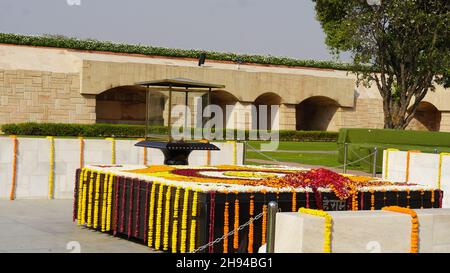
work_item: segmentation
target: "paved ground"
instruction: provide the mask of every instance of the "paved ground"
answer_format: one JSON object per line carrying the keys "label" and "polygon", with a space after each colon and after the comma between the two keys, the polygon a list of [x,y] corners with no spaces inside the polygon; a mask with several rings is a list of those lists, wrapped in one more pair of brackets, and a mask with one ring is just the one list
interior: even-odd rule
{"label": "paved ground", "polygon": [[65,253],[74,251],[79,245],[81,252],[152,252],[150,249],[143,245],[131,242],[78,226],[72,222],[72,200],[17,200],[13,201],[5,200],[0,200],[0,252],[61,252]]}

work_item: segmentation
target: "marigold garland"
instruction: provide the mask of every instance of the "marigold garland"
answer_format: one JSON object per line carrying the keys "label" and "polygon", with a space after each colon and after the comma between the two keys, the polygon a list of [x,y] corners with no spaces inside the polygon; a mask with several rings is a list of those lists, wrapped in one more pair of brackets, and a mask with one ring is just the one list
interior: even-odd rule
{"label": "marigold garland", "polygon": [[121,197],[120,216],[120,232],[124,233],[125,217],[125,204],[126,200],[125,196],[126,192],[126,184],[127,180],[128,179],[124,178],[121,185],[122,186],[121,193]]}
{"label": "marigold garland", "polygon": [[431,192],[431,202],[432,206],[430,207],[434,208],[435,198],[435,192],[433,189]]}
{"label": "marigold garland", "polygon": [[410,190],[408,188],[407,193],[407,207],[409,210],[410,206],[410,198],[411,198],[410,194]]}
{"label": "marigold garland", "polygon": [[[147,166],[147,148],[145,147],[143,147],[143,165]],[[140,141],[144,141],[146,139],[144,138],[139,138],[136,140]]]}
{"label": "marigold garland", "polygon": [[106,217],[107,207],[108,191],[109,173],[105,173],[102,190],[102,195],[101,202],[102,200],[101,211],[101,231],[104,232],[106,231]]}
{"label": "marigold garland", "polygon": [[267,221],[267,206],[268,205],[264,204],[262,210],[263,208],[262,223],[262,240],[261,238],[262,243],[260,244],[264,245],[266,243],[266,239]]}
{"label": "marigold garland", "polygon": [[332,219],[331,215],[323,211],[319,210],[303,208],[300,208],[299,211],[301,213],[307,214],[315,216],[322,217],[325,219],[324,232],[324,244],[323,249],[324,253],[331,253],[331,239]]}
{"label": "marigold garland", "polygon": [[411,241],[410,252],[413,253],[418,253],[419,235],[419,223],[418,219],[417,214],[414,210],[407,208],[396,206],[389,206],[387,207],[383,207],[382,210],[406,214],[410,215],[411,217],[412,228],[411,233]]}
{"label": "marigold garland", "polygon": [[161,237],[162,223],[161,225],[162,217],[162,206],[164,189],[164,185],[160,184],[158,191],[157,208],[156,220],[155,239],[155,249],[159,251],[161,244]]}
{"label": "marigold garland", "polygon": [[309,208],[310,207],[309,202],[310,204],[309,199],[309,192],[306,192],[306,202],[305,200],[306,204],[306,208]]}
{"label": "marigold garland", "polygon": [[79,206],[79,192],[80,176],[82,172],[82,169],[77,169],[75,173],[75,181],[73,194],[72,213],[72,222],[75,222],[78,216],[79,210],[78,212]]}
{"label": "marigold garland", "polygon": [[87,222],[87,226],[90,227],[92,226],[92,205],[94,180],[94,172],[91,172],[90,175],[88,194],[88,201]]}
{"label": "marigold garland", "polygon": [[127,230],[127,234],[128,238],[130,238],[132,234],[132,223],[133,209],[134,187],[135,181],[133,178],[130,183],[129,198],[128,213]]}
{"label": "marigold garland", "polygon": [[116,178],[116,181],[114,187],[114,192],[115,194],[114,199],[113,218],[113,222],[112,227],[114,232],[113,233],[114,237],[117,233],[118,227],[118,213],[119,195],[119,187],[121,182],[121,178],[120,176]]}
{"label": "marigold garland", "polygon": [[48,190],[48,198],[50,199],[54,199],[54,183],[55,155],[55,148],[54,137],[50,136],[49,136],[46,138],[50,140],[50,165],[49,176],[48,185],[49,183]]}
{"label": "marigold garland", "polygon": [[107,203],[106,222],[105,232],[106,231],[110,231],[111,229],[111,223],[112,205],[112,199],[113,187],[114,175],[110,173],[109,178],[108,184]]}
{"label": "marigold garland", "polygon": [[83,182],[84,174],[86,170],[83,168],[80,173],[79,177],[78,188],[78,192],[77,215],[77,224],[80,225],[81,225],[82,206],[83,196]]}
{"label": "marigold garland", "polygon": [[[248,253],[253,253],[253,249],[254,233],[254,225],[252,220],[249,225],[248,240],[248,247],[247,249]],[[254,195],[251,195],[250,197],[249,210],[249,215],[251,220],[253,219],[254,213]]]}
{"label": "marigold garland", "polygon": [[406,166],[406,179],[405,179],[407,183],[409,181],[410,173],[409,175],[410,169],[410,157],[411,153],[420,153],[420,151],[416,150],[409,150],[408,152],[407,150]]}
{"label": "marigold garland", "polygon": [[358,210],[358,194],[356,193],[354,194],[353,194],[351,198],[352,198],[352,210],[354,211]]}
{"label": "marigold garland", "polygon": [[364,192],[361,192],[360,195],[361,195],[360,198],[360,209],[363,210],[364,210]]}
{"label": "marigold garland", "polygon": [[17,167],[17,158],[18,144],[18,140],[16,136],[11,136],[13,141],[13,162],[12,166],[13,170],[12,171],[11,186],[10,197],[9,195],[10,200],[14,200],[15,198],[16,187]]}
{"label": "marigold garland", "polygon": [[180,191],[181,187],[177,187],[175,192],[174,203],[174,211],[172,229],[172,238],[171,247],[172,253],[176,253],[177,251],[178,222],[179,209]]}
{"label": "marigold garland", "polygon": [[180,246],[180,252],[185,254],[186,250],[187,228],[187,220],[188,208],[189,202],[188,204],[190,188],[186,188],[184,191],[183,206],[182,212],[181,227]]}
{"label": "marigold garland", "polygon": [[95,230],[98,226],[98,219],[99,205],[100,187],[100,180],[101,174],[99,171],[96,176],[95,186],[94,205],[93,227]]}
{"label": "marigold garland", "polygon": [[88,172],[87,169],[84,173],[83,180],[82,199],[82,204],[81,217],[81,223],[79,223],[84,225],[86,222],[86,205],[87,199],[86,201],[88,188],[87,182],[88,176]]}
{"label": "marigold garland", "polygon": [[[224,231],[224,235],[229,233],[229,202],[227,196],[224,208]],[[228,253],[228,236],[226,236],[223,241],[223,253]],[[226,195],[228,194],[226,193],[225,193]]]}
{"label": "marigold garland", "polygon": [[171,198],[172,186],[168,186],[166,192],[165,204],[164,223],[163,243],[163,250],[166,251],[168,250],[169,240],[169,232],[170,216],[171,206],[170,208],[171,202]]}
{"label": "marigold garland", "polygon": [[441,189],[441,185],[442,171],[442,167],[443,157],[446,156],[450,156],[450,153],[440,153],[439,158],[438,176],[437,180],[438,184],[438,188]]}
{"label": "marigold garland", "polygon": [[374,191],[372,190],[370,191],[371,195],[371,210],[375,210],[375,198]]}
{"label": "marigold garland", "polygon": [[195,190],[193,194],[192,207],[192,212],[191,216],[192,216],[191,222],[190,235],[190,243],[189,252],[193,252],[195,250],[196,244],[196,235],[195,237],[197,230],[197,222],[196,217],[197,217],[198,197],[198,192],[196,191]]}
{"label": "marigold garland", "polygon": [[80,168],[83,168],[84,164],[84,139],[83,137],[79,137],[80,150],[79,161]]}
{"label": "marigold garland", "polygon": [[[210,204],[209,223],[209,237],[208,242],[210,243],[214,241],[215,219],[215,192],[213,191],[209,193],[210,197]],[[213,253],[214,251],[214,246],[212,245],[211,244],[208,248],[209,253]]]}
{"label": "marigold garland", "polygon": [[292,191],[292,212],[298,211],[297,210],[297,195],[295,191]]}
{"label": "marigold garland", "polygon": [[388,169],[389,157],[389,153],[392,151],[399,151],[398,149],[390,148],[389,148],[385,150],[386,152],[385,170],[385,174],[384,178],[386,179],[388,178],[388,174],[389,168]]}
{"label": "marigold garland", "polygon": [[135,218],[134,233],[134,237],[136,237],[136,239],[139,235],[140,213],[140,202],[141,186],[141,182],[139,181],[137,181],[136,199],[136,207]]}
{"label": "marigold garland", "polygon": [[116,143],[115,138],[107,138],[105,139],[111,141],[111,164],[116,164]]}
{"label": "marigold garland", "polygon": [[148,246],[151,247],[153,246],[153,232],[154,212],[155,204],[156,186],[158,185],[157,183],[153,183],[150,195],[149,211],[148,230]]}
{"label": "marigold garland", "polygon": [[144,224],[143,222],[144,228],[143,234],[144,240],[143,238],[144,244],[147,244],[148,236],[148,219],[149,215],[148,214],[149,210],[149,206],[146,204],[149,204],[150,187],[150,183],[145,182],[145,190],[144,209]]}
{"label": "marigold garland", "polygon": [[146,167],[147,163],[147,148],[146,147],[142,148],[144,149],[143,156],[144,158],[143,163]]}
{"label": "marigold garland", "polygon": [[233,146],[233,154],[232,165],[237,165],[237,145],[236,141],[227,141],[227,143],[231,143]]}
{"label": "marigold garland", "polygon": [[421,204],[420,209],[421,209],[425,208],[423,206],[423,201],[424,191],[422,188],[420,191],[421,200]]}
{"label": "marigold garland", "polygon": [[239,247],[239,230],[238,232],[239,224],[239,202],[238,195],[236,192],[236,195],[234,207],[234,228],[235,232],[233,235],[233,247],[236,251]]}

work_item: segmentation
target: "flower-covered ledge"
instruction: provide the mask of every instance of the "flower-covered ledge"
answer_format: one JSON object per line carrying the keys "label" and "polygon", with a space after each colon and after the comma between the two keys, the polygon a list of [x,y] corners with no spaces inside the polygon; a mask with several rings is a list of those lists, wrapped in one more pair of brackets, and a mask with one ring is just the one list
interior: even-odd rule
{"label": "flower-covered ledge", "polygon": [[421,208],[440,208],[443,195],[442,190],[417,184],[397,183],[370,177],[343,175],[324,169],[304,169],[282,166],[236,166],[226,165],[211,167],[167,166],[106,165],[90,165],[76,171],[76,180],[73,219],[80,225],[85,225],[90,228],[143,243],[157,250],[186,253],[194,251],[199,247],[235,229],[244,223],[262,213],[260,217],[243,229],[217,244],[206,249],[205,252],[253,252],[265,243],[265,233],[267,221],[267,204],[273,200],[277,201],[282,212],[295,212],[302,208],[328,211],[367,210],[379,210],[387,206],[399,206],[412,209]]}

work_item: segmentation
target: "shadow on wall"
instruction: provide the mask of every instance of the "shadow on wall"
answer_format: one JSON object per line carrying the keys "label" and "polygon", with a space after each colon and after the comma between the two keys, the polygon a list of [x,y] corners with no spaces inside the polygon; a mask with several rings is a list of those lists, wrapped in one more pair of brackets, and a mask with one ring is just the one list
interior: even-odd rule
{"label": "shadow on wall", "polygon": [[[96,96],[96,122],[99,123],[127,124],[145,124],[145,93],[142,87],[130,86],[123,86],[108,90]],[[156,125],[163,125],[163,113],[165,101],[167,100],[164,94],[157,92],[151,92],[149,99],[150,104],[149,113],[150,123]]]}
{"label": "shadow on wall", "polygon": [[303,101],[296,106],[296,130],[327,130],[330,124],[330,123],[338,109],[339,105],[336,101],[327,97],[319,96],[314,96],[316,97],[311,97]]}

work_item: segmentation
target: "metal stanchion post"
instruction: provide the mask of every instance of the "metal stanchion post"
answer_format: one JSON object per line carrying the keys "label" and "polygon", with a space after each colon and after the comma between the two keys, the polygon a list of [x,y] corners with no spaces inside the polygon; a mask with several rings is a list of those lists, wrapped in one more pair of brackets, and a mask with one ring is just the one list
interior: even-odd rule
{"label": "metal stanchion post", "polygon": [[244,138],[243,145],[243,165],[247,164],[246,163],[246,157],[247,149],[246,151],[247,147],[247,142]]}
{"label": "metal stanchion post", "polygon": [[348,143],[344,143],[344,158],[343,173],[346,174],[347,172],[347,162],[348,158],[347,160],[348,154]]}
{"label": "metal stanchion post", "polygon": [[439,153],[437,148],[435,148],[434,151],[435,154],[438,154]]}
{"label": "metal stanchion post", "polygon": [[377,158],[378,148],[376,147],[374,148],[373,161],[373,171],[372,176],[375,177],[376,177],[376,172],[377,162]]}
{"label": "metal stanchion post", "polygon": [[274,253],[274,249],[275,231],[276,218],[276,214],[278,211],[278,206],[277,202],[273,201],[270,201],[268,205],[268,218],[267,231],[266,235],[267,237],[266,243],[267,241],[266,249],[266,253]]}

